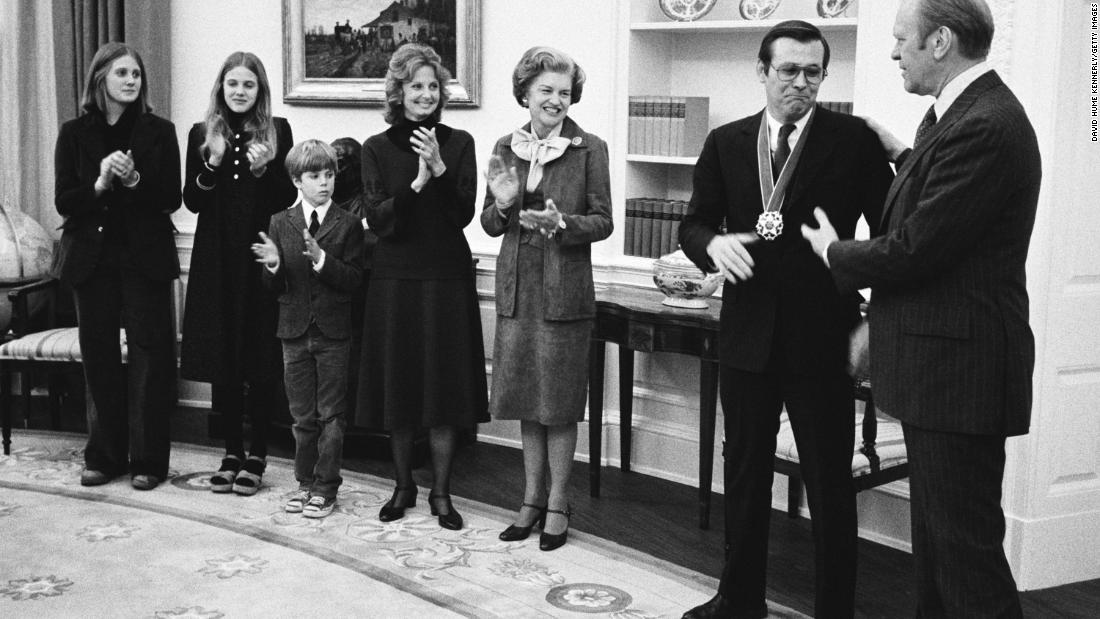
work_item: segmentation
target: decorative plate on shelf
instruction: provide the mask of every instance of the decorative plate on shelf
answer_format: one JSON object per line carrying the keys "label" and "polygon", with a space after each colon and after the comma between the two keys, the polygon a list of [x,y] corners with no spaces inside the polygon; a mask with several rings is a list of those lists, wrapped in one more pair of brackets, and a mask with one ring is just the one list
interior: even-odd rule
{"label": "decorative plate on shelf", "polygon": [[768,18],[780,5],[781,0],[740,0],[739,11],[742,18],[749,20],[760,20]]}
{"label": "decorative plate on shelf", "polygon": [[718,0],[657,0],[662,11],[668,18],[678,21],[694,21],[706,15],[713,7]]}
{"label": "decorative plate on shelf", "polygon": [[853,0],[817,0],[817,11],[819,16],[825,18],[833,18],[842,14],[851,4]]}

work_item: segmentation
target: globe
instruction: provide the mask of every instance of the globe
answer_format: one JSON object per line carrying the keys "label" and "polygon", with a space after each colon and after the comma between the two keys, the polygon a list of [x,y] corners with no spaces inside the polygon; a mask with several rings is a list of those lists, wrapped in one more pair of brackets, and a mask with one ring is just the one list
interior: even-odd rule
{"label": "globe", "polygon": [[[51,263],[54,241],[42,226],[32,218],[19,210],[0,204],[0,282],[43,276],[48,273]],[[7,332],[10,326],[12,308],[5,291],[0,288],[0,334]],[[40,294],[38,298],[31,298],[32,312],[34,307],[41,304],[42,299]]]}

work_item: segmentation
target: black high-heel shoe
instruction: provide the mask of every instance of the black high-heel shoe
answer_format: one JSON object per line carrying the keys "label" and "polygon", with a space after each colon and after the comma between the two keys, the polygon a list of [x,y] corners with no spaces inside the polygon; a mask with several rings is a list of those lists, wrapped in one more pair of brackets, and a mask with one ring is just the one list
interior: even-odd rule
{"label": "black high-heel shoe", "polygon": [[547,509],[546,512],[560,514],[565,516],[567,520],[567,527],[561,534],[550,534],[543,531],[540,536],[539,547],[541,551],[551,551],[561,547],[566,543],[568,532],[568,523],[571,517],[572,513],[571,507],[567,506],[566,510]]}
{"label": "black high-heel shoe", "polygon": [[[454,508],[449,495],[436,495],[430,494],[429,499],[430,513],[434,516],[438,516],[438,521],[441,527],[450,530],[460,530],[463,525],[463,519]],[[435,501],[440,501],[448,508],[448,513],[443,514],[437,509]]]}
{"label": "black high-heel shoe", "polygon": [[[417,488],[415,485],[410,487],[396,487],[391,498],[381,509],[379,515],[379,520],[383,522],[390,522],[404,517],[406,508],[415,507],[415,501],[417,493]],[[406,498],[408,502],[404,501],[398,502],[398,498]]]}
{"label": "black high-heel shoe", "polygon": [[520,526],[516,524],[511,524],[498,536],[500,540],[509,542],[523,540],[529,537],[533,527],[537,525],[540,529],[544,528],[547,508],[546,506],[539,506],[524,502],[521,507],[529,507],[536,510],[538,514],[535,520],[530,525],[524,526]]}

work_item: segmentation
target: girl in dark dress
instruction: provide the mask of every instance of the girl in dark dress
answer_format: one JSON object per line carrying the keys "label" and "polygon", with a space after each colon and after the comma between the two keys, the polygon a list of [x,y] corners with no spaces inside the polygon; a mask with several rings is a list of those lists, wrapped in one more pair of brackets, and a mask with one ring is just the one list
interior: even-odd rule
{"label": "girl in dark dress", "polygon": [[[106,483],[129,471],[134,489],[151,490],[167,477],[170,451],[169,418],[175,404],[174,330],[171,315],[171,282],[178,277],[179,267],[171,215],[180,205],[180,161],[174,124],[151,113],[147,103],[148,79],[139,53],[127,44],[113,42],[102,45],[91,61],[82,102],[83,114],[61,126],[55,153],[56,207],[64,222],[53,275],[73,287],[88,395],[87,409],[89,433],[81,484],[89,487]],[[122,366],[119,330],[125,324],[129,362]]]}
{"label": "girl in dark dress", "polygon": [[408,43],[392,55],[386,80],[387,109],[385,118],[393,127],[366,140],[361,151],[367,221],[378,236],[366,305],[357,416],[360,424],[389,430],[398,487],[379,515],[382,522],[398,519],[414,504],[417,491],[412,475],[413,438],[418,429],[428,428],[434,477],[428,506],[444,528],[460,530],[463,521],[452,505],[449,494],[450,471],[458,430],[488,420],[482,330],[470,250],[462,229],[474,219],[477,181],[474,142],[469,134],[438,122],[447,98],[445,86],[450,77],[435,51],[428,47]]}
{"label": "girl in dark dress", "polygon": [[[209,479],[212,491],[252,495],[259,489],[265,468],[270,411],[280,404],[282,361],[281,345],[275,335],[277,304],[273,295],[261,286],[260,267],[249,250],[259,231],[267,231],[270,215],[291,206],[298,194],[284,167],[285,155],[294,143],[288,121],[271,115],[271,94],[264,66],[254,54],[236,51],[224,61],[213,87],[206,118],[192,127],[188,138],[184,200],[187,209],[198,214],[183,325],[181,375],[186,379],[212,383],[212,409],[221,414],[227,450],[218,472]],[[242,423],[247,411],[251,430],[249,454],[246,460]]]}

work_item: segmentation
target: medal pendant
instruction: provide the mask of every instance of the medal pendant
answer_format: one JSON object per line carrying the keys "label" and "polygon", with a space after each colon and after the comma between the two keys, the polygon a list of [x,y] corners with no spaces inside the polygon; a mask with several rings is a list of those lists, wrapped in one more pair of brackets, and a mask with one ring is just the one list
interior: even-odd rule
{"label": "medal pendant", "polygon": [[758,235],[766,241],[772,241],[782,234],[783,230],[783,219],[781,213],[777,211],[763,211],[759,217],[755,229]]}

